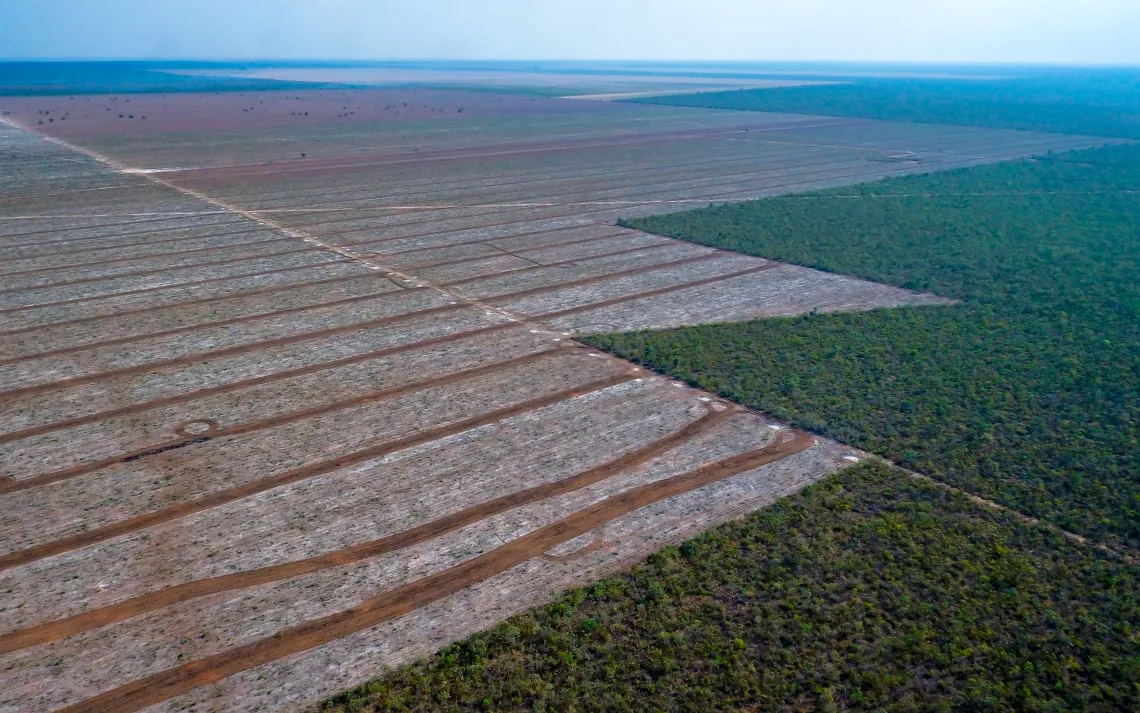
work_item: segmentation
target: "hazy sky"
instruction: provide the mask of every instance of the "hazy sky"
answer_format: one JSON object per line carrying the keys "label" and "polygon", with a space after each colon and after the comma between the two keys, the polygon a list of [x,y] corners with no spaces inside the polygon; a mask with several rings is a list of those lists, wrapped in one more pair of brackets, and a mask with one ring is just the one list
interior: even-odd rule
{"label": "hazy sky", "polygon": [[0,0],[0,56],[8,58],[271,58],[425,59],[677,59],[929,61],[1140,64],[1140,0],[406,0]]}

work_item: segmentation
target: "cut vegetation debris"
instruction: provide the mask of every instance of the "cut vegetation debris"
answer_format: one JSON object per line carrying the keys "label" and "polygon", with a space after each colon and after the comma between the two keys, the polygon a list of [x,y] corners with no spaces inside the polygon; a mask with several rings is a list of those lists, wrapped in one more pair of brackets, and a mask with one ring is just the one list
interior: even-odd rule
{"label": "cut vegetation debris", "polygon": [[996,161],[1092,145],[1087,137],[414,89],[290,89],[282,91],[0,98],[0,519],[0,708],[35,711],[300,710],[390,667],[413,660],[712,527],[796,493],[864,455],[581,346],[572,337],[593,332],[954,302],[946,297],[655,236],[614,225],[615,218]]}
{"label": "cut vegetation debris", "polygon": [[873,461],[850,468],[743,521],[724,525],[680,546],[659,552],[634,571],[568,593],[545,608],[509,619],[503,624],[327,702],[325,712],[577,711],[941,711],[1132,711],[1140,705],[1135,624],[1140,618],[1140,570],[1047,530],[1031,526]]}
{"label": "cut vegetation debris", "polygon": [[1130,145],[1041,157],[1037,159],[631,221],[641,229],[705,244],[915,288],[963,300],[959,306],[800,318],[593,337],[591,343],[725,396],[869,450],[1014,509],[1116,546],[1140,547],[1140,254],[1140,146]]}

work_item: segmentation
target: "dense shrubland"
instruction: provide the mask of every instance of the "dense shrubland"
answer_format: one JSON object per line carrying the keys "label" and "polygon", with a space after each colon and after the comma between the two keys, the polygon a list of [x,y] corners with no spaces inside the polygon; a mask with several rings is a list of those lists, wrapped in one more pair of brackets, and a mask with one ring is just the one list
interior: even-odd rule
{"label": "dense shrubland", "polygon": [[1140,138],[1140,74],[1132,68],[1108,69],[1033,70],[1021,67],[1010,74],[1019,75],[996,79],[867,78],[833,77],[842,84],[715,92],[634,99],[641,103],[808,114],[1082,134],[1126,138]]}
{"label": "dense shrubland", "polygon": [[1139,707],[1140,659],[1134,630],[1140,599],[1136,569],[1040,527],[1031,527],[874,462],[848,469],[745,520],[719,527],[679,547],[663,550],[638,569],[571,592],[545,608],[519,616],[415,664],[394,671],[326,704],[328,711],[833,711],[837,710],[946,711],[1128,711]]}
{"label": "dense shrubland", "polygon": [[[1140,709],[1140,568],[1009,513],[997,512],[874,461],[847,469],[759,513],[658,553],[634,571],[567,593],[550,606],[523,615],[327,702],[327,711],[1132,711]],[[1140,542],[1137,406],[1140,389],[1140,194],[1140,149],[1129,145],[632,221],[635,227],[698,242],[936,292],[961,300],[958,305],[772,320],[594,337],[592,343],[753,406],[878,452],[946,481],[1118,546]]]}
{"label": "dense shrubland", "polygon": [[706,244],[934,292],[963,300],[956,306],[828,315],[593,337],[594,344],[757,408],[870,450],[951,483],[1081,533],[1134,546],[1140,542],[1140,195],[1140,160],[1140,147],[1128,145],[700,210],[632,221],[634,227]]}

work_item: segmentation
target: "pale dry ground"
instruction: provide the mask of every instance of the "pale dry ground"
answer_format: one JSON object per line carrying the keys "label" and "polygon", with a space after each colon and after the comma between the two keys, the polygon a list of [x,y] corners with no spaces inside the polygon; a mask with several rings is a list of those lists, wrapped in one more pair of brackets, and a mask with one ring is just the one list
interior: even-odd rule
{"label": "pale dry ground", "polygon": [[[808,312],[938,303],[935,297],[643,234],[613,225],[616,217],[1011,157],[1090,143],[1080,137],[619,106],[549,100],[513,118],[451,120],[446,131],[399,123],[271,130],[319,149],[319,158],[268,163],[272,142],[242,141],[242,132],[88,136],[76,148],[0,125],[0,675],[0,711],[294,710],[646,555],[803,487],[862,454],[788,429],[571,341],[576,333]],[[166,163],[212,168],[139,175],[129,169]]]}
{"label": "pale dry ground", "polygon": [[263,68],[247,70],[184,70],[171,73],[201,76],[216,76],[356,85],[395,86],[409,85],[484,88],[501,88],[505,90],[529,90],[608,99],[623,95],[647,96],[659,93],[689,93],[695,91],[720,91],[732,89],[759,89],[836,83],[809,79],[721,78],[714,76],[675,76],[638,73],[625,74],[617,73],[598,74],[565,72],[553,73],[519,71],[418,69],[390,67],[361,68]]}

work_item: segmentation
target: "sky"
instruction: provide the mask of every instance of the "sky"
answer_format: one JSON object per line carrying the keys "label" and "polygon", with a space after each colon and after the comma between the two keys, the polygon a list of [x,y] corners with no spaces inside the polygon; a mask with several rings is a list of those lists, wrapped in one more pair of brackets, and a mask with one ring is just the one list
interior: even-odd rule
{"label": "sky", "polygon": [[1140,0],[266,0],[0,0],[0,57],[7,59],[352,59],[782,60],[1087,64],[1140,64]]}

